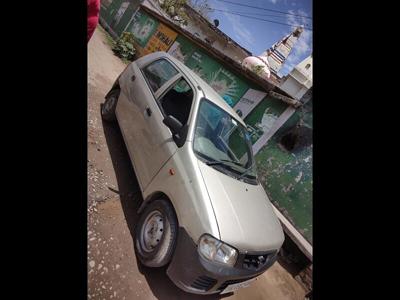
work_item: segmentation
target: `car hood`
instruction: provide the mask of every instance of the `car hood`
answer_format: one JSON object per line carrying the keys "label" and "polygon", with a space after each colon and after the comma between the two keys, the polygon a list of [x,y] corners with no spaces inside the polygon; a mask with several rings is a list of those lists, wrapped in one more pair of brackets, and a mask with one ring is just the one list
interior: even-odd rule
{"label": "car hood", "polygon": [[229,244],[241,251],[265,251],[279,249],[284,241],[284,235],[281,225],[263,188],[260,184],[256,185],[251,185],[233,178],[199,161],[199,166],[210,197],[216,218],[220,233],[220,239],[224,242]]}

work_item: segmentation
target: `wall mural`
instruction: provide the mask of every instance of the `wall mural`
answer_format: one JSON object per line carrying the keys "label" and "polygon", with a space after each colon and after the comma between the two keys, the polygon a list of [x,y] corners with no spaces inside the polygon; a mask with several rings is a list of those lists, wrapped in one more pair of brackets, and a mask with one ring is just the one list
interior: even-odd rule
{"label": "wall mural", "polygon": [[185,63],[188,58],[193,52],[195,49],[194,45],[186,39],[185,39],[180,36],[178,36],[174,43],[170,48],[168,52],[170,54],[177,59],[184,63]]}
{"label": "wall mural", "polygon": [[267,94],[266,92],[253,89],[248,89],[247,91],[242,97],[236,104],[233,109],[244,119],[261,101],[261,100],[265,98]]}
{"label": "wall mural", "polygon": [[159,22],[146,14],[140,11],[138,11],[134,16],[133,20],[130,25],[128,31],[132,32],[138,44],[143,48],[146,46],[151,37],[157,29],[159,24]]}
{"label": "wall mural", "polygon": [[114,17],[118,11],[118,9],[123,1],[121,0],[112,0],[114,1],[109,0],[107,1],[101,1],[101,5],[100,12],[101,17],[104,18],[104,19],[109,26],[111,26],[113,21]]}
{"label": "wall mural", "polygon": [[244,120],[248,126],[251,136],[251,140],[253,144],[264,134],[266,134],[273,125],[276,120],[283,112],[287,108],[287,104],[284,103],[280,100],[268,96],[264,100],[259,103],[249,114]]}
{"label": "wall mural", "polygon": [[115,14],[111,23],[111,27],[114,28],[117,26],[121,19],[128,7],[130,3],[129,1],[124,1],[121,5],[117,11],[117,13]]}
{"label": "wall mural", "polygon": [[227,101],[230,106],[234,106],[248,89],[248,84],[243,80],[225,68],[215,60],[206,54],[192,43],[183,37],[179,36],[168,52],[173,56],[184,63],[211,86],[213,89]]}

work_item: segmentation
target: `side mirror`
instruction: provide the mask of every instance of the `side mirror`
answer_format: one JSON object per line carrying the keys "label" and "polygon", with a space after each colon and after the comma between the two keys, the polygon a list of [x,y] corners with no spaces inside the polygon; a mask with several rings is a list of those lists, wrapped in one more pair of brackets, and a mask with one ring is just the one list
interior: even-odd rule
{"label": "side mirror", "polygon": [[173,134],[174,135],[179,134],[183,126],[181,122],[171,115],[168,115],[167,117],[163,119],[163,123],[170,129]]}
{"label": "side mirror", "polygon": [[171,115],[168,115],[167,117],[163,119],[163,123],[171,130],[173,136],[173,140],[174,140],[178,147],[182,147],[184,145],[188,129],[188,125],[187,124],[183,126],[181,122]]}

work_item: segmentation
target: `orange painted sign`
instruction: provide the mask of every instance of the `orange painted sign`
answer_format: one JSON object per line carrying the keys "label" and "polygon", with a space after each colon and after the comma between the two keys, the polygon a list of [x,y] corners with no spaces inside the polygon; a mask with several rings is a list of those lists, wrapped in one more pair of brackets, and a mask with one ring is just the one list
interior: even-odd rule
{"label": "orange painted sign", "polygon": [[160,23],[157,29],[154,34],[153,34],[143,50],[143,55],[158,51],[167,51],[174,42],[178,34],[174,31],[166,26],[164,24]]}

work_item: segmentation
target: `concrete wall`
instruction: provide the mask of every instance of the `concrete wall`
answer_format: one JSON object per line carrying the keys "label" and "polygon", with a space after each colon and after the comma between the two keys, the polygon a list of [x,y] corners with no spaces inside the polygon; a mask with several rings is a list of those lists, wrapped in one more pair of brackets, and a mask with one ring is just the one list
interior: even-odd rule
{"label": "concrete wall", "polygon": [[309,56],[296,66],[282,81],[279,87],[294,98],[298,100],[302,98],[309,88],[310,89],[312,86],[312,71],[313,67],[312,56]]}
{"label": "concrete wall", "polygon": [[306,58],[295,67],[295,68],[298,72],[302,73],[307,80],[311,80],[312,82],[313,68],[313,62],[311,54],[310,56]]}
{"label": "concrete wall", "polygon": [[302,85],[289,74],[287,76],[282,83],[281,82],[280,88],[293,97],[302,89]]}
{"label": "concrete wall", "polygon": [[[256,155],[257,167],[261,182],[272,202],[309,242],[312,243],[312,144],[300,147],[293,151],[286,150],[281,144],[282,137],[293,129],[299,122],[302,112],[296,111],[282,127],[269,139],[267,143]],[[312,99],[303,107],[303,120],[306,126],[312,129]]]}
{"label": "concrete wall", "polygon": [[189,13],[189,22],[185,29],[203,40],[207,42],[207,40],[211,42],[210,45],[236,61],[241,61],[249,55],[248,53],[236,45],[231,41],[229,41],[225,38],[217,34],[214,29],[209,26],[205,21],[201,19],[197,16],[192,13]]}

